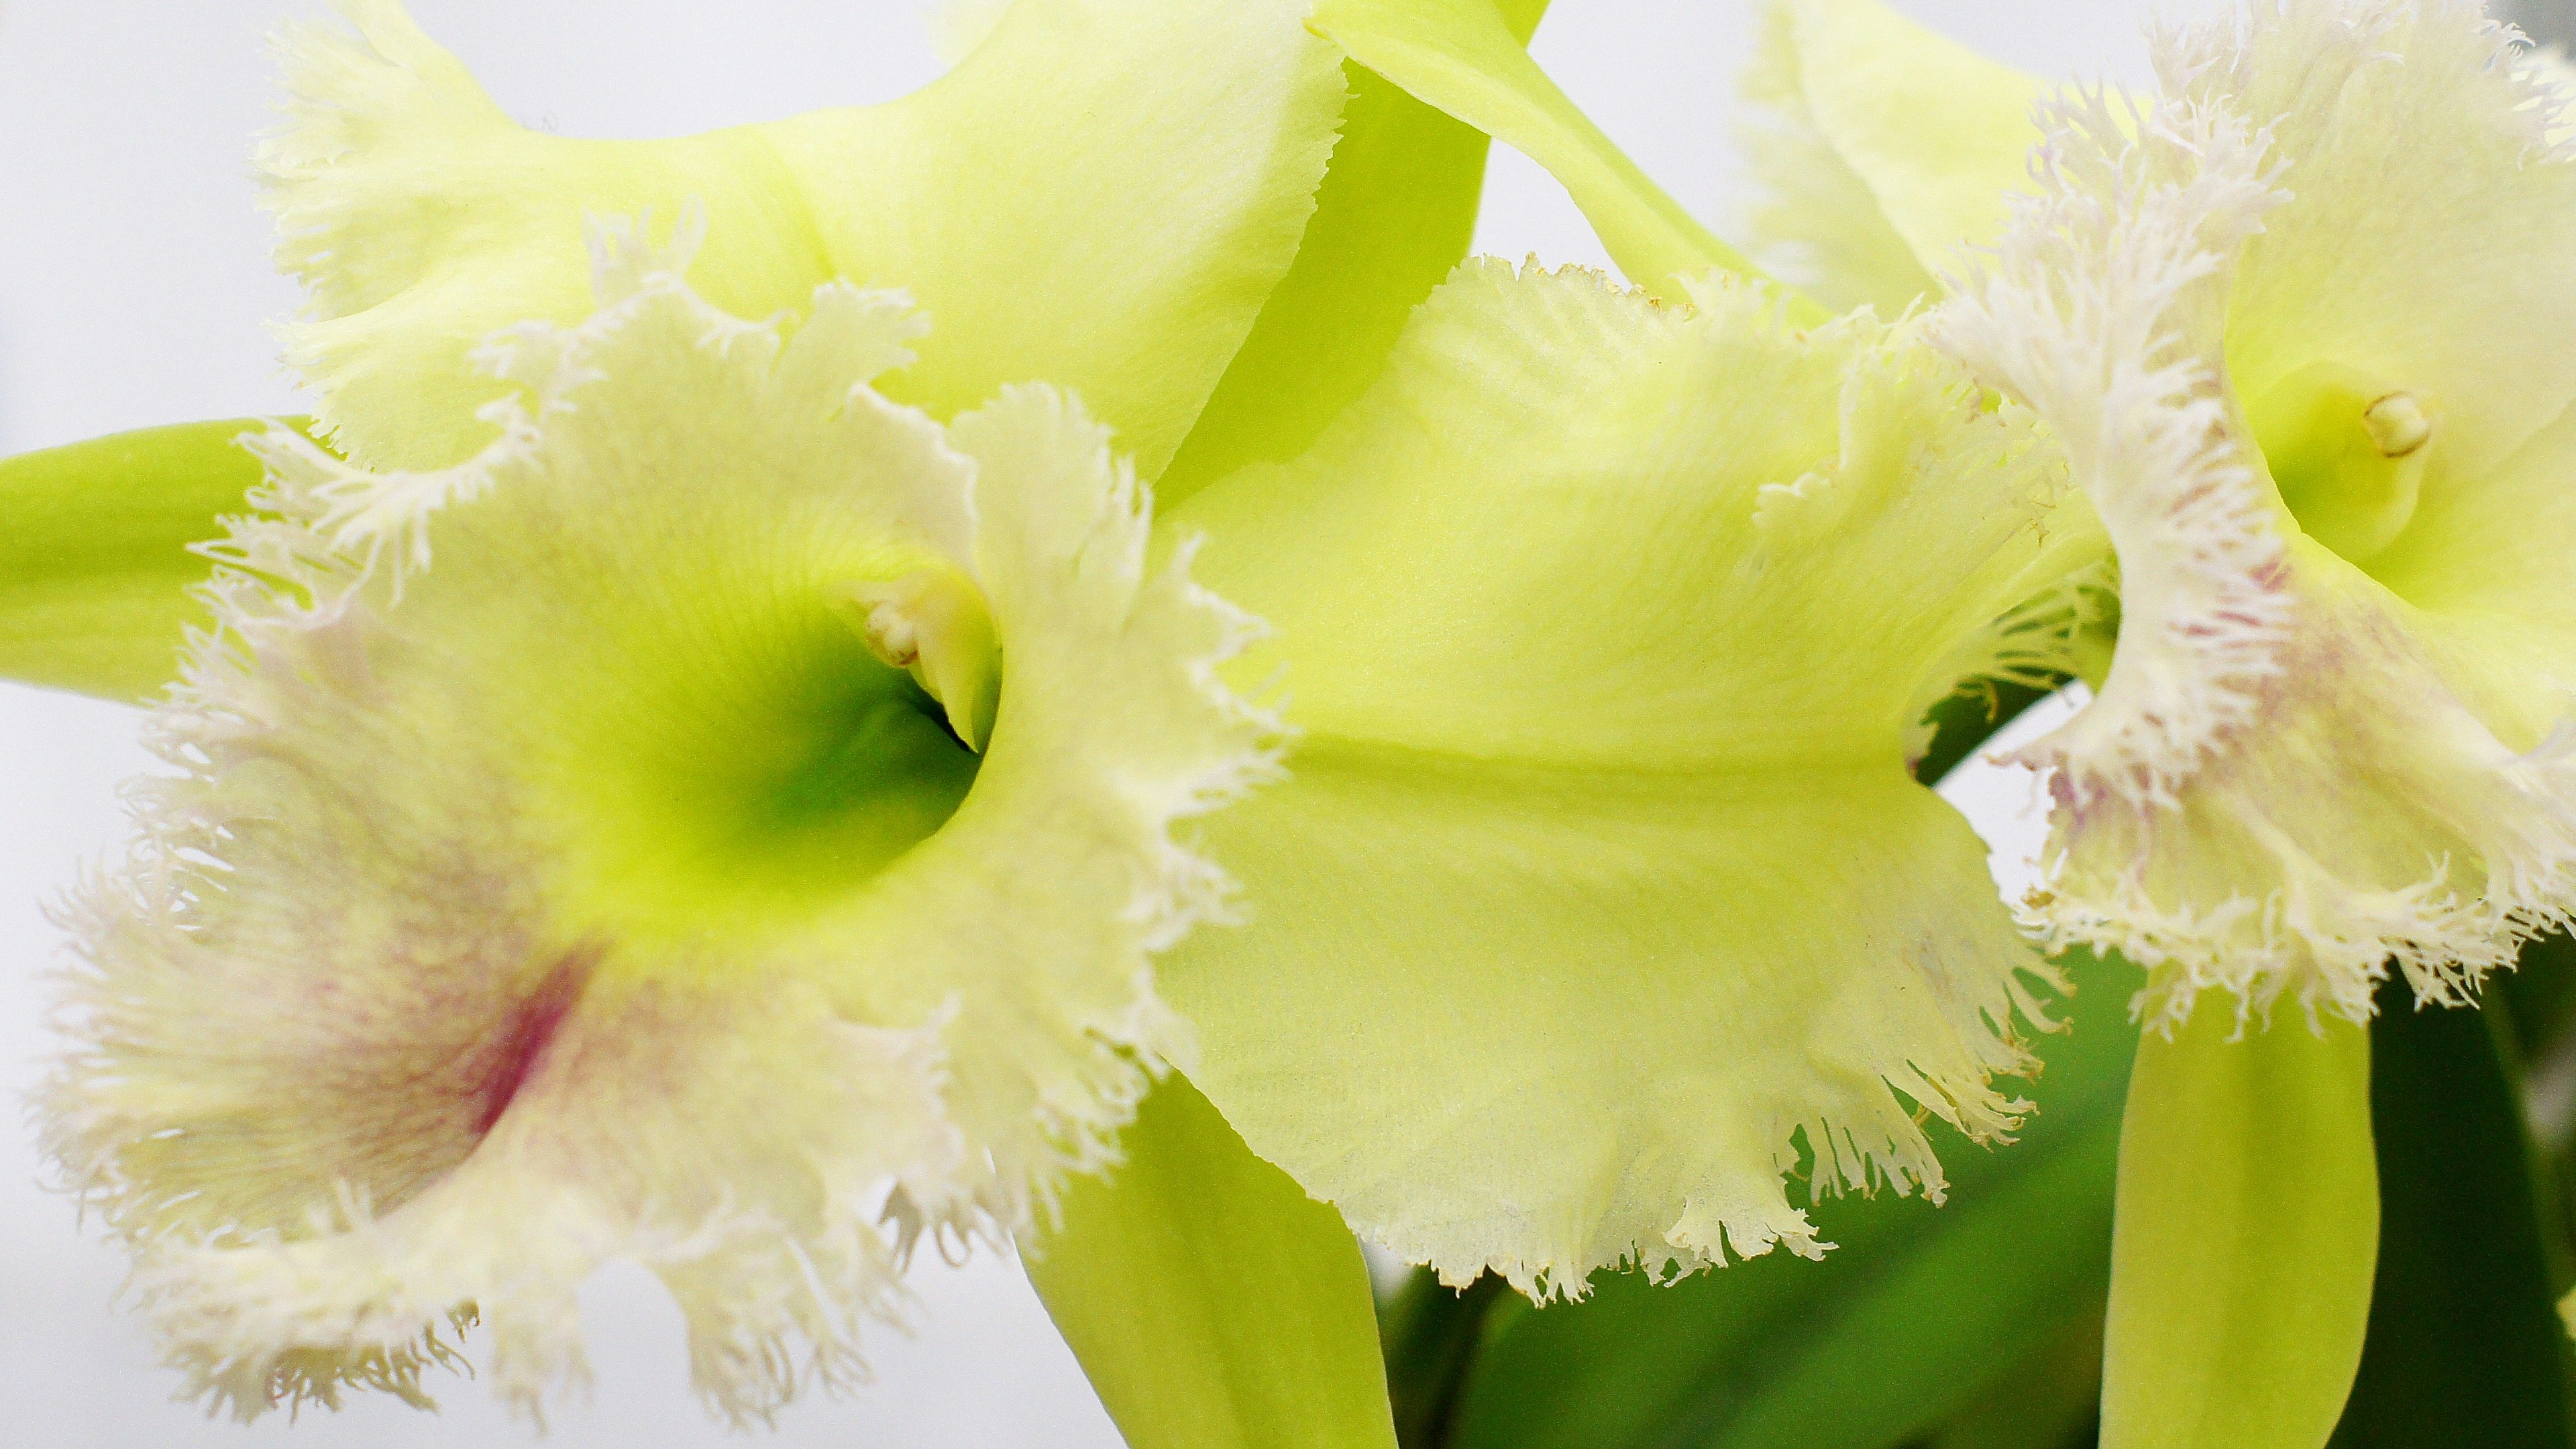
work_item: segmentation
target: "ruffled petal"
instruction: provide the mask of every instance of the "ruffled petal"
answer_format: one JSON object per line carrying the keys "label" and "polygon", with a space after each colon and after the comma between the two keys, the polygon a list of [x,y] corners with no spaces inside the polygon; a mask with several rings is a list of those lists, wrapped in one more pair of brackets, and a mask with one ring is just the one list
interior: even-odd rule
{"label": "ruffled petal", "polygon": [[1918,299],[1942,295],[1940,277],[1960,266],[1964,247],[1991,245],[2007,224],[2005,196],[2027,185],[2029,151],[2042,139],[2033,112],[2044,90],[2039,82],[1904,18],[1876,0],[1773,0],[1763,12],[1759,52],[1745,82],[1746,97],[1765,112],[1748,132],[1746,153],[1766,197],[1749,218],[1763,258],[1833,307],[1876,306],[1884,316],[1899,316]]}
{"label": "ruffled petal", "polygon": [[[2498,35],[2470,6],[2266,2],[2249,21],[2164,36],[2159,62],[2168,92],[2128,137],[2099,101],[2062,108],[2043,195],[2020,211],[1994,273],[1975,278],[1936,332],[1989,378],[2030,403],[2062,438],[2120,556],[2122,637],[2096,703],[2024,757],[2055,774],[2051,876],[2024,914],[2049,944],[2114,948],[2152,970],[2142,1009],[2171,1027],[2203,986],[2226,986],[2252,1011],[2289,992],[2308,1007],[2363,1020],[2392,961],[2426,1000],[2458,1001],[2576,901],[2576,767],[2550,737],[2565,713],[2561,611],[2529,601],[2576,545],[2551,492],[2565,445],[2524,414],[2563,407],[2563,391],[2514,349],[2554,346],[2546,269],[2512,345],[2482,251],[2486,212],[2512,232],[2576,218],[2576,166],[2546,150],[2536,92],[2506,67]],[[2425,208],[2381,177],[2439,173],[2460,208]],[[2345,279],[2329,292],[2307,286],[2300,256]],[[2491,573],[2471,550],[2521,531]],[[2459,265],[2415,234],[2438,225]],[[2375,272],[2384,256],[2411,256],[2404,274]]]}
{"label": "ruffled petal", "polygon": [[[421,1368],[450,1354],[448,1323],[484,1322],[498,1391],[532,1411],[582,1368],[572,1290],[603,1259],[639,1259],[663,1275],[688,1318],[697,1386],[730,1419],[761,1418],[802,1385],[852,1379],[859,1321],[893,1310],[898,1260],[918,1233],[984,1238],[1017,1229],[1066,1172],[1099,1165],[1152,1075],[1190,1043],[1150,986],[1149,956],[1222,904],[1226,878],[1170,834],[1270,768],[1273,722],[1223,691],[1211,672],[1252,627],[1172,566],[1148,566],[1145,500],[1103,427],[1057,391],[1019,388],[945,428],[871,386],[925,331],[903,298],[828,284],[801,320],[743,323],[696,297],[666,260],[613,233],[602,241],[599,314],[570,330],[535,323],[493,341],[483,359],[513,391],[486,413],[502,440],[454,471],[371,475],[281,431],[266,438],[265,514],[234,522],[185,681],[151,726],[171,775],[141,788],[137,849],[76,899],[85,964],[71,986],[76,1050],[50,1090],[51,1150],[136,1254],[144,1301],[194,1390],[243,1415],[368,1384],[418,1398]],[[889,647],[933,660],[980,648],[1007,662],[980,754]]]}
{"label": "ruffled petal", "polygon": [[1819,1190],[1881,1182],[1941,1190],[1917,1108],[1990,1138],[2019,1110],[1988,1078],[2026,1065],[2013,1017],[2037,1018],[2024,984],[2046,974],[1994,897],[1975,836],[1906,772],[1911,723],[1963,680],[2004,669],[1987,623],[2064,571],[2060,541],[2039,525],[2065,482],[2023,418],[1983,412],[1962,374],[1867,318],[1795,332],[1765,289],[1714,281],[1693,308],[1665,307],[1581,273],[1524,273],[1471,262],[1417,313],[1380,384],[1301,461],[1238,475],[1180,509],[1174,525],[1209,532],[1200,572],[1280,628],[1239,667],[1282,670],[1302,734],[1291,780],[1210,822],[1253,907],[1243,928],[1196,938],[1170,959],[1165,986],[1202,1036],[1197,1080],[1252,1145],[1378,1240],[1460,1282],[1490,1267],[1532,1294],[1580,1295],[1592,1270],[1631,1260],[1662,1272],[1821,1243],[1783,1186],[1806,1152]]}
{"label": "ruffled petal", "polygon": [[943,418],[984,401],[1001,385],[1039,379],[1079,392],[1151,476],[1169,458],[1294,255],[1333,141],[1344,93],[1334,49],[1305,32],[1294,0],[1046,0],[1013,6],[955,71],[900,101],[659,142],[559,139],[519,128],[390,0],[341,0],[359,35],[318,24],[284,33],[290,123],[258,155],[282,233],[278,259],[311,289],[309,317],[286,329],[289,360],[316,390],[333,440],[368,467],[437,468],[455,464],[491,438],[473,415],[500,392],[468,359],[486,333],[532,317],[569,324],[591,306],[580,232],[586,216],[672,216],[696,202],[709,220],[691,282],[723,309],[751,318],[801,306],[816,285],[835,278],[906,291],[942,323],[894,390]]}

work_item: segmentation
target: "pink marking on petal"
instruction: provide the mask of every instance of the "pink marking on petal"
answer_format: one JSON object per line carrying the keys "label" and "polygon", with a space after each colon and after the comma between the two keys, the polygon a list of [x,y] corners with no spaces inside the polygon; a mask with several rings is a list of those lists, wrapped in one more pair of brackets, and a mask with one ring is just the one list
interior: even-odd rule
{"label": "pink marking on petal", "polygon": [[488,1134],[535,1072],[579,996],[600,953],[584,949],[566,955],[533,994],[520,1003],[492,1059],[479,1093],[484,1103],[474,1129],[477,1136]]}

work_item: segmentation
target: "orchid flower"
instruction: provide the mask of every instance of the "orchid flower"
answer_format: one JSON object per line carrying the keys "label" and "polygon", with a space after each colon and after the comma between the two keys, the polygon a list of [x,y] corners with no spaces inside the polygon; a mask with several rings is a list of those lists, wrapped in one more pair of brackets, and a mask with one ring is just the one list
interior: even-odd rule
{"label": "orchid flower", "polygon": [[[2035,87],[1954,47],[1921,44],[1864,0],[1797,0],[1778,9],[1780,156],[1824,161],[1767,216],[1844,295],[1954,294],[1932,319],[1934,338],[2038,414],[2067,453],[2118,558],[2119,646],[2095,701],[2020,757],[2048,774],[2054,804],[2046,880],[2021,913],[2045,945],[2117,950],[2151,972],[2137,1005],[2148,1024],[2124,1137],[2105,1442],[2185,1444],[2214,1425],[2317,1443],[2332,1428],[2359,1352],[2377,1214],[2364,1034],[2377,982],[2401,972],[2421,1004],[2461,1005],[2536,932],[2566,925],[2576,892],[2576,780],[2563,747],[2571,634],[2557,583],[2570,542],[2554,498],[2576,368],[2557,343],[2576,308],[2559,239],[2576,216],[2576,170],[2544,65],[2467,0],[2262,0],[2221,21],[2156,33],[2157,92],[2132,101],[2098,90],[2043,104],[2032,117],[2037,192],[2001,210],[1960,200],[1992,183]],[[1858,43],[1879,88],[1825,61],[1835,35]],[[2286,995],[2314,1029],[2262,1027]],[[2285,1177],[2305,1184],[2297,1204],[2269,1189]]]}
{"label": "orchid flower", "polygon": [[[558,141],[515,128],[388,0],[355,0],[360,32],[293,32],[294,124],[265,151],[289,262],[316,302],[287,338],[330,443],[270,429],[253,513],[229,524],[183,672],[151,726],[176,776],[145,788],[134,856],[81,891],[75,1053],[49,1099],[57,1155],[136,1253],[143,1300],[197,1390],[242,1413],[367,1385],[413,1397],[467,1320],[489,1330],[495,1388],[532,1410],[581,1372],[571,1288],[609,1256],[652,1265],[687,1314],[700,1390],[737,1421],[856,1373],[862,1321],[888,1314],[913,1240],[1044,1239],[1035,1274],[1078,1345],[1101,1326],[1079,1299],[1120,1225],[1090,1184],[1128,1146],[1153,1193],[1175,1142],[1251,1149],[1230,1165],[1456,1281],[1490,1270],[1545,1298],[1621,1262],[1672,1273],[1821,1241],[1789,1186],[1942,1192],[1923,1119],[1999,1139],[2057,979],[1994,896],[1975,834],[1911,775],[1933,708],[1965,687],[2062,670],[2076,609],[2059,584],[2097,551],[2058,451],[1904,320],[1839,317],[1753,276],[1539,90],[1484,88],[1496,125],[1539,124],[1645,292],[1592,276],[1472,262],[1367,346],[1274,310],[1339,295],[1294,269],[1395,255],[1324,168],[1342,96],[1338,54],[1282,4],[1022,0],[944,81],[895,105],[653,144]],[[1511,13],[1450,0],[1424,33],[1518,54]],[[1264,404],[1307,356],[1332,407]],[[1355,55],[1378,49],[1349,5],[1316,22]],[[1156,1093],[1181,1068],[1223,1115]]]}
{"label": "orchid flower", "polygon": [[[1101,1165],[1152,1077],[1187,1052],[1145,961],[1222,901],[1225,879],[1168,831],[1271,769],[1276,723],[1204,677],[1250,624],[1144,554],[1148,523],[1134,470],[1171,457],[1294,259],[1345,98],[1338,57],[1283,5],[1022,4],[945,79],[895,104],[660,144],[573,142],[520,130],[390,2],[358,0],[356,35],[323,25],[286,32],[291,125],[262,152],[291,265],[316,299],[288,342],[343,460],[280,430],[256,444],[270,477],[225,542],[183,670],[148,729],[178,777],[146,788],[133,859],[80,891],[79,1046],[51,1092],[53,1151],[136,1254],[141,1295],[196,1391],[244,1415],[364,1383],[413,1397],[454,1316],[490,1326],[494,1388],[529,1410],[581,1371],[571,1289],[615,1253],[659,1267],[688,1315],[698,1387],[729,1418],[760,1417],[804,1383],[852,1377],[857,1322],[893,1305],[896,1260],[917,1235],[993,1239],[1021,1228],[1069,1173]],[[585,217],[654,212],[672,240],[612,229],[584,251]],[[88,652],[50,649],[30,630],[45,677],[80,684]],[[91,481],[41,460],[20,475],[66,495]],[[104,612],[149,649],[148,607]]]}

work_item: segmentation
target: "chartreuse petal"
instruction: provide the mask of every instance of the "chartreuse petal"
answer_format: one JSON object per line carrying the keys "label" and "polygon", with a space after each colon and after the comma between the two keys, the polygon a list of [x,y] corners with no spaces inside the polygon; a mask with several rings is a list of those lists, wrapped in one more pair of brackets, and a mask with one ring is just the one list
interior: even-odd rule
{"label": "chartreuse petal", "polygon": [[1395,1449],[1368,1272],[1354,1239],[1333,1209],[1308,1197],[1284,1172],[1257,1157],[1189,1081],[1174,1073],[1153,1090],[1120,1140],[1125,1160],[1101,1176],[1072,1180],[1060,1201],[1061,1221],[1024,1239],[1022,1260],[1057,1326],[1076,1353],[1130,1449]]}
{"label": "chartreuse petal", "polygon": [[1284,678],[1302,736],[1290,782],[1211,822],[1211,838],[1246,884],[1249,923],[1192,940],[1164,977],[1204,1044],[1196,1080],[1252,1145],[1380,1242],[1460,1283],[1491,1267],[1530,1293],[1578,1295],[1592,1270],[1625,1260],[1670,1269],[1820,1244],[1782,1185],[1806,1133],[1817,1183],[1941,1183],[1915,1110],[1990,1137],[2017,1113],[1987,1079],[2029,1061],[2012,1023],[2041,964],[2009,930],[1966,824],[1906,773],[1924,712],[1963,679],[2003,671],[2047,632],[1997,634],[1990,622],[2062,568],[2060,534],[2038,528],[2063,478],[2017,414],[1982,411],[1961,375],[1868,318],[1797,331],[1766,287],[1718,280],[1680,309],[1582,273],[1525,273],[1482,261],[1465,267],[1415,314],[1383,377],[1301,460],[1237,474],[1178,509],[1170,526],[1207,535],[1201,576],[1277,628],[1236,679]]}
{"label": "chartreuse petal", "polygon": [[[1457,1449],[1762,1449],[1791,1442],[1817,1449],[1887,1449],[1914,1443],[1996,1401],[2020,1420],[2067,1398],[2066,1378],[2080,1378],[2079,1423],[2095,1401],[2121,1110],[2137,1036],[2125,1009],[2137,973],[2122,962],[2071,961],[2070,1029],[2034,1044],[2046,1067],[2031,1084],[2038,1108],[2012,1146],[1984,1152],[1937,1128],[1953,1194],[1944,1207],[1886,1194],[1821,1203],[1815,1217],[1838,1246],[1820,1263],[1759,1260],[1661,1287],[1632,1272],[1599,1277],[1594,1298],[1518,1313],[1490,1327],[1455,1420]],[[2052,1376],[2042,1384],[2022,1374],[2034,1360]]]}
{"label": "chartreuse petal", "polygon": [[2337,1424],[2362,1354],[2377,1252],[2380,1204],[2371,1126],[2370,1035],[2366,1028],[2332,1017],[2315,1026],[2295,1013],[2240,1024],[2234,1003],[2222,997],[2201,1004],[2169,1039],[2152,1031],[2141,1040],[2123,1124],[2105,1354],[2102,1441],[2108,1449],[2318,1449]]}
{"label": "chartreuse petal", "polygon": [[191,547],[222,535],[219,516],[245,510],[245,496],[261,477],[260,465],[238,440],[267,426],[255,419],[172,426],[126,433],[0,460],[0,507],[9,522],[0,533],[0,676],[122,700],[137,700],[158,693],[174,676],[187,629],[211,624],[211,615],[187,591],[207,578],[211,565]]}
{"label": "chartreuse petal", "polygon": [[1539,68],[1492,0],[1319,0],[1310,23],[1369,68],[1434,106],[1521,151],[1553,174],[1588,218],[1614,261],[1633,283],[1678,302],[1687,295],[1682,281],[1716,270],[1747,276],[1759,275],[1745,258],[1707,231],[1614,145]]}
{"label": "chartreuse petal", "polygon": [[659,142],[605,142],[541,135],[509,121],[456,60],[422,35],[395,0],[341,0],[360,33],[307,24],[286,32],[289,126],[259,153],[282,234],[278,258],[311,289],[310,316],[289,332],[289,357],[320,394],[322,422],[355,459],[371,467],[446,467],[491,438],[474,409],[500,394],[467,360],[490,332],[534,318],[569,323],[588,312],[585,218],[702,211],[706,236],[690,278],[711,300],[742,317],[798,307],[825,280],[903,289],[941,322],[897,391],[941,418],[983,402],[1001,385],[1035,380],[1076,390],[1150,476],[1167,462],[1295,255],[1345,100],[1337,54],[1301,28],[1302,0],[1023,0],[946,76],[901,100]]}
{"label": "chartreuse petal", "polygon": [[77,893],[72,1053],[46,1093],[48,1145],[62,1171],[135,1252],[137,1295],[191,1391],[243,1416],[374,1386],[423,1402],[421,1371],[452,1354],[447,1324],[478,1319],[490,1337],[485,1383],[531,1412],[583,1374],[576,1289],[607,1258],[638,1260],[663,1278],[686,1319],[696,1388],[732,1421],[762,1420],[799,1389],[857,1378],[861,1328],[898,1310],[900,1258],[918,1235],[998,1239],[1071,1174],[1102,1165],[1156,1069],[1190,1039],[1152,990],[1150,958],[1220,905],[1228,881],[1171,833],[1272,768],[1276,722],[1221,689],[1213,672],[1252,626],[1173,565],[1153,564],[1144,494],[1101,425],[1056,390],[1020,386],[945,425],[877,390],[930,325],[901,295],[827,283],[796,316],[746,322],[690,292],[678,258],[605,234],[596,315],[571,329],[531,323],[484,354],[512,395],[489,415],[502,438],[456,470],[376,474],[277,429],[256,444],[271,473],[200,597],[216,617],[148,731],[169,769],[137,786],[133,851]]}
{"label": "chartreuse petal", "polygon": [[2576,713],[2576,646],[2562,580],[2576,548],[2576,513],[2566,506],[2576,360],[2562,344],[2576,320],[2576,156],[2556,136],[2558,100],[2476,5],[2295,0],[2164,34],[2157,51],[2164,88],[2135,127],[2098,99],[2057,106],[2042,198],[2016,216],[1994,266],[1946,309],[1940,332],[1995,384],[2031,404],[2062,438],[2119,554],[2122,636],[2099,698],[2028,757],[2054,771],[2053,876],[2028,913],[2050,944],[2118,949],[2155,972],[2148,1008],[2170,1021],[2207,985],[2366,1019],[2377,980],[2397,969],[2426,1001],[2463,1002],[2531,936],[2576,912],[2576,761],[2554,731]]}
{"label": "chartreuse petal", "polygon": [[[1355,64],[1345,67],[1352,91],[1343,127],[1294,264],[1281,281],[1170,468],[1157,481],[1157,496],[1168,506],[1246,463],[1292,458],[1375,379],[1407,316],[1469,251],[1481,195],[1488,145],[1486,136]],[[1548,0],[1471,0],[1497,6],[1513,39],[1525,45]]]}
{"label": "chartreuse petal", "polygon": [[1965,262],[1964,247],[1990,245],[2007,222],[2006,196],[2027,184],[2031,150],[2042,138],[2032,111],[2042,83],[1905,18],[1878,0],[1771,0],[1762,13],[1759,49],[1744,84],[1747,99],[1768,112],[1747,129],[1747,156],[1766,197],[1749,218],[1762,255],[1833,307],[1873,304],[1889,317],[1944,291],[1940,277]]}

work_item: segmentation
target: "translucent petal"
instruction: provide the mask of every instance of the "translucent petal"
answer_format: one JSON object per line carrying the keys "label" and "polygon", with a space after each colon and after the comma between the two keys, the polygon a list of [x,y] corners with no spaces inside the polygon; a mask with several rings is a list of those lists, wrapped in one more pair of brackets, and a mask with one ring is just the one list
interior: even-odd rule
{"label": "translucent petal", "polygon": [[[1144,500],[1102,427],[1056,391],[1021,388],[943,428],[868,385],[925,332],[903,298],[828,284],[802,321],[739,322],[689,292],[676,269],[613,232],[602,242],[601,312],[574,329],[523,326],[483,354],[514,393],[486,413],[502,440],[455,471],[370,475],[283,431],[266,438],[267,513],[236,525],[207,598],[220,622],[151,728],[172,774],[142,788],[135,852],[76,901],[85,965],[72,984],[77,1049],[50,1090],[51,1147],[70,1179],[136,1249],[145,1302],[195,1390],[242,1415],[368,1383],[412,1395],[451,1315],[489,1326],[495,1387],[528,1410],[581,1371],[572,1289],[606,1257],[637,1258],[665,1277],[688,1318],[698,1388],[731,1419],[761,1418],[803,1383],[854,1375],[858,1321],[890,1308],[895,1262],[915,1236],[1010,1232],[1067,1170],[1096,1166],[1158,1067],[1189,1041],[1149,987],[1148,957],[1220,904],[1225,878],[1169,834],[1269,768],[1269,720],[1220,690],[1209,672],[1250,627],[1173,567],[1147,568]],[[847,585],[955,568],[972,580],[1007,665],[989,744],[972,754],[906,672],[879,660],[840,606]]]}
{"label": "translucent petal", "polygon": [[589,309],[581,230],[587,216],[672,216],[696,202],[708,220],[691,283],[726,310],[750,318],[796,307],[826,279],[904,290],[942,322],[896,390],[942,418],[982,402],[1004,384],[1040,379],[1078,391],[1151,475],[1168,459],[1296,252],[1344,97],[1336,53],[1301,28],[1303,6],[1290,0],[1033,0],[1013,6],[971,56],[939,81],[897,101],[666,141],[608,142],[560,138],[519,128],[389,0],[342,0],[360,35],[308,24],[285,33],[290,124],[259,153],[282,234],[278,258],[311,288],[310,317],[287,330],[289,359],[317,389],[333,437],[369,467],[451,466],[490,438],[472,416],[497,390],[467,364],[485,333],[531,317],[570,323]]}
{"label": "translucent petal", "polygon": [[1986,1081],[2026,1061],[2009,1023],[2040,963],[2009,927],[1967,826],[1906,774],[1910,722],[1964,679],[2004,668],[1986,623],[2064,569],[2039,521],[2064,482],[2021,418],[1984,413],[1958,373],[1866,318],[1797,333],[1766,291],[1728,282],[1675,309],[1579,273],[1530,274],[1471,262],[1416,315],[1379,385],[1302,460],[1219,483],[1174,516],[1211,537],[1200,572],[1279,626],[1239,667],[1251,678],[1280,667],[1303,735],[1290,780],[1211,821],[1211,836],[1247,881],[1248,924],[1193,940],[1166,965],[1164,983],[1203,1041],[1197,1080],[1252,1145],[1378,1240],[1460,1282],[1491,1266],[1529,1292],[1579,1295],[1591,1270],[1629,1259],[1667,1270],[1818,1242],[1782,1185],[1806,1143],[1817,1185],[1941,1183],[1908,1101],[1984,1137],[2006,1129],[2016,1107]]}
{"label": "translucent petal", "polygon": [[2030,149],[2042,138],[2033,114],[2042,84],[1908,20],[1877,0],[1774,0],[1764,8],[1759,54],[1745,81],[1746,97],[1766,112],[1748,132],[1746,153],[1767,196],[1750,218],[1765,257],[1836,308],[1873,304],[1886,316],[1899,315],[1918,298],[1941,296],[1941,277],[1964,263],[1963,248],[1991,245],[2007,223],[2005,196],[2027,186]]}
{"label": "translucent petal", "polygon": [[[2027,911],[2050,943],[2113,947],[2152,969],[2146,1007],[2169,1021],[2211,984],[2265,1006],[2282,992],[2360,1020],[2393,960],[2425,999],[2456,1000],[2576,901],[2576,770],[2553,733],[2565,715],[2562,611],[2533,599],[2576,544],[2553,494],[2568,444],[2525,413],[2563,407],[2562,365],[2522,360],[2557,335],[2544,262],[2519,317],[2507,319],[2483,252],[2486,213],[2508,232],[2576,222],[2576,164],[2542,149],[2537,94],[2502,67],[2498,35],[2469,5],[2386,6],[2311,0],[2165,38],[2159,62],[2170,90],[2129,135],[2099,101],[2062,109],[2044,196],[2019,213],[1995,274],[1978,278],[1937,329],[1988,377],[2028,401],[2063,439],[2120,555],[2123,634],[2098,702],[2027,756],[2056,772],[2052,878]],[[2483,198],[2435,213],[2357,176],[2432,173]],[[2410,272],[2380,276],[2361,255],[2411,255]],[[2292,275],[2311,265],[2349,284],[2323,294]],[[2415,232],[2438,225],[2456,250],[2439,254]],[[2256,127],[2288,112],[2277,140]]]}

